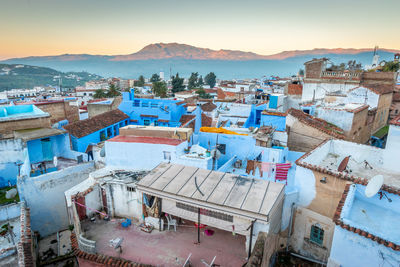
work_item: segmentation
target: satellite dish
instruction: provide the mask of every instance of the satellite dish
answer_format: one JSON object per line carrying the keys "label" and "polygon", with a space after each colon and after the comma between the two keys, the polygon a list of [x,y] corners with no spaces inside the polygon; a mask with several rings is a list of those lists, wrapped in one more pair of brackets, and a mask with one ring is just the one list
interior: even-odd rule
{"label": "satellite dish", "polygon": [[211,152],[211,156],[216,159],[219,159],[221,155],[221,152],[217,149],[212,149]]}
{"label": "satellite dish", "polygon": [[345,170],[348,164],[350,157],[351,156],[348,156],[344,158],[340,164],[338,168],[338,171],[341,172]]}
{"label": "satellite dish", "polygon": [[103,146],[100,152],[100,156],[103,157],[105,157],[105,146]]}
{"label": "satellite dish", "polygon": [[380,190],[382,186],[384,181],[384,177],[381,175],[376,175],[370,180],[365,189],[365,193],[366,197],[370,198],[377,194],[379,190]]}

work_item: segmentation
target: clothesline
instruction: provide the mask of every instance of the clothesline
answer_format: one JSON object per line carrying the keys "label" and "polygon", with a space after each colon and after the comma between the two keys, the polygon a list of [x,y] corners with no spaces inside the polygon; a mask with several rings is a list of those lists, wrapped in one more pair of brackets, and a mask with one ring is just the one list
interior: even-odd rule
{"label": "clothesline", "polygon": [[87,207],[87,206],[75,201],[72,201],[72,203],[74,203],[82,207],[84,207],[90,210],[98,213],[104,216],[106,216],[108,215],[95,209],[93,209],[89,207]]}

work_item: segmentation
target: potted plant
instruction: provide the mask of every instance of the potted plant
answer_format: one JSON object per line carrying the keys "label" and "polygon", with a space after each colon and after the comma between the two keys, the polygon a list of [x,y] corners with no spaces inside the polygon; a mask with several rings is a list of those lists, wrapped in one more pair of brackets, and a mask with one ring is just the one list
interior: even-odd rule
{"label": "potted plant", "polygon": [[185,148],[184,150],[185,154],[188,154],[190,152],[190,148]]}
{"label": "potted plant", "polygon": [[211,155],[211,151],[207,149],[206,152],[206,157],[210,157]]}

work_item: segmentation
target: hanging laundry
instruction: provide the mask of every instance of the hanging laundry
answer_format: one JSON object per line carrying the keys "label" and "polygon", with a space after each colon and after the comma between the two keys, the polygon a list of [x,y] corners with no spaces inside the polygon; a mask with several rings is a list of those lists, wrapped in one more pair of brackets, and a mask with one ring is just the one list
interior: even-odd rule
{"label": "hanging laundry", "polygon": [[235,227],[236,226],[232,225],[232,234],[234,237],[236,233],[235,232]]}
{"label": "hanging laundry", "polygon": [[285,181],[287,186],[287,175],[289,170],[291,166],[291,164],[289,163],[278,163],[277,162],[276,167],[275,181],[277,180],[281,181]]}
{"label": "hanging laundry", "polygon": [[247,174],[250,174],[250,172],[254,173],[251,175],[254,175],[255,167],[254,165],[254,161],[252,160],[247,160],[246,171]]}
{"label": "hanging laundry", "polygon": [[267,172],[268,173],[267,176],[270,177],[271,177],[272,172],[275,166],[275,163],[269,162],[262,162],[262,168],[263,172]]}
{"label": "hanging laundry", "polygon": [[263,177],[262,162],[256,161],[254,164],[254,170],[258,169],[257,168],[259,169],[260,177],[261,178]]}

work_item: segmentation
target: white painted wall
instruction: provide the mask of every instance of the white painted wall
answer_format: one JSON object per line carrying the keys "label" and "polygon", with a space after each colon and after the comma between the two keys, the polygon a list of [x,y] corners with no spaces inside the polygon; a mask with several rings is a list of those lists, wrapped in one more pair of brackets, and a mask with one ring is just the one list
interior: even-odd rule
{"label": "white painted wall", "polygon": [[339,91],[346,92],[352,88],[356,87],[358,85],[354,83],[349,84],[347,83],[310,83],[308,82],[303,84],[302,99],[302,101],[309,101],[313,99],[314,91],[315,89],[315,99],[320,99],[324,98],[326,93],[329,92],[334,92]]}
{"label": "white painted wall", "polygon": [[183,154],[183,150],[187,147],[187,141],[186,141],[176,146],[161,144],[136,143],[122,142],[105,142],[106,158],[106,165],[112,168],[124,168],[132,170],[150,170],[154,168],[163,161],[165,163],[163,150],[164,151],[170,152],[171,158],[171,162],[175,161],[179,156]]}
{"label": "white painted wall", "polygon": [[102,210],[102,206],[101,193],[98,186],[93,187],[93,191],[89,193],[85,196],[85,206],[87,207],[86,212],[86,213],[89,218],[96,214],[96,212],[92,210]]}
{"label": "white painted wall", "polygon": [[383,163],[384,167],[393,171],[398,171],[399,169],[399,165],[398,167],[400,156],[400,126],[390,125],[386,144],[386,147],[383,153]]}
{"label": "white painted wall", "polygon": [[378,106],[379,96],[379,95],[375,93],[370,90],[363,87],[359,87],[347,93],[347,98],[344,98],[344,103],[360,103],[369,105],[369,109],[375,108]]}
{"label": "white painted wall", "polygon": [[341,128],[346,131],[350,131],[352,126],[353,121],[354,113],[343,110],[332,109],[318,108],[316,114],[317,117],[326,120],[326,121],[335,125]]}
{"label": "white painted wall", "polygon": [[304,206],[305,207],[309,205],[316,196],[316,192],[315,177],[312,171],[306,168],[304,168],[300,166],[296,166],[295,182],[295,186],[297,187],[299,193],[298,196],[298,200],[297,204],[300,206]]}
{"label": "white painted wall", "polygon": [[120,217],[124,217],[135,218],[141,219],[142,213],[142,200],[141,195],[137,191],[133,192],[127,190],[127,186],[135,187],[133,185],[119,184],[111,184],[111,193],[113,198],[114,216]]}

